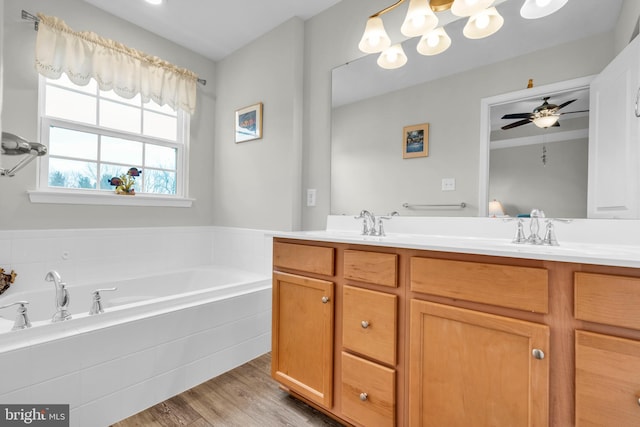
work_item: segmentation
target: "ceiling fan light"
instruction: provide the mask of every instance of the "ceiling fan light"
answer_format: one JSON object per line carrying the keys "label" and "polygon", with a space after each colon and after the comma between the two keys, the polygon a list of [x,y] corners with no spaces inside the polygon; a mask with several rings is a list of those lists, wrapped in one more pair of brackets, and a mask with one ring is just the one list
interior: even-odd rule
{"label": "ceiling fan light", "polygon": [[491,6],[494,0],[455,0],[451,7],[451,11],[455,16],[465,17],[474,15]]}
{"label": "ceiling fan light", "polygon": [[533,119],[533,123],[538,127],[541,128],[547,128],[553,126],[559,120],[559,116],[557,115],[547,115],[543,116],[537,117]]}
{"label": "ceiling fan light", "polygon": [[399,68],[405,65],[407,61],[407,57],[401,45],[402,44],[396,44],[383,51],[380,55],[377,60],[377,64],[382,68],[387,69],[394,69]]}
{"label": "ceiling fan light", "polygon": [[451,44],[451,39],[448,35],[443,27],[439,27],[426,34],[423,35],[417,45],[416,49],[420,54],[428,56],[436,55],[443,52],[449,48]]}
{"label": "ceiling fan light", "polygon": [[380,17],[372,17],[368,19],[364,33],[358,46],[361,51],[365,53],[376,53],[381,52],[388,48],[391,44],[391,41],[385,30],[383,22]]}
{"label": "ceiling fan light", "polygon": [[521,16],[526,19],[536,19],[544,17],[554,13],[564,6],[569,0],[526,0],[520,11]]}
{"label": "ceiling fan light", "polygon": [[408,37],[416,37],[432,30],[438,25],[438,19],[430,7],[427,0],[410,0],[406,17],[401,27],[402,34]]}
{"label": "ceiling fan light", "polygon": [[480,12],[470,17],[463,30],[464,36],[470,39],[479,39],[490,36],[498,31],[504,25],[504,18],[499,13],[495,7],[491,7]]}

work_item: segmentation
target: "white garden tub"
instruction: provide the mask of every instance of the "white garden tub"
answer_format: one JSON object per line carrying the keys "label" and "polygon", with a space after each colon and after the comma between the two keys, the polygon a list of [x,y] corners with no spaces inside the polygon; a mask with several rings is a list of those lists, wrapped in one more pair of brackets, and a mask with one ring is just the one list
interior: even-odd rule
{"label": "white garden tub", "polygon": [[[50,320],[55,311],[53,283],[44,282],[37,291],[15,293],[13,287],[0,297],[0,305],[22,300],[29,301],[28,312],[33,327],[11,332],[16,309],[4,309],[0,314],[0,365],[5,373],[0,384],[0,399],[1,403],[69,404],[71,409],[71,425],[84,426],[109,425],[269,351],[271,331],[271,277],[243,270],[221,266],[204,266],[123,280],[83,284],[67,283],[70,299],[71,320],[54,323]],[[117,291],[101,293],[105,313],[89,316],[94,289],[117,287]]]}

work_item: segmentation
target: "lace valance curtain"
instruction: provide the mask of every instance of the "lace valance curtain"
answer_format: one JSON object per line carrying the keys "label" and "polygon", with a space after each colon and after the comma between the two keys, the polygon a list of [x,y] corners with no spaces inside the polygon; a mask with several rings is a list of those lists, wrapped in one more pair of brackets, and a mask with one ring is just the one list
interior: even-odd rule
{"label": "lace valance curtain", "polygon": [[58,79],[64,72],[74,84],[85,86],[93,78],[97,81],[99,88],[105,91],[112,90],[118,95],[128,99],[140,94],[144,102],[151,100],[160,105],[166,104],[175,109],[179,108],[192,114],[195,110],[197,75],[191,71],[174,65],[157,57],[146,54],[115,41],[104,38],[92,32],[75,32],[59,18],[38,14],[40,21],[36,44],[36,70],[47,78]]}

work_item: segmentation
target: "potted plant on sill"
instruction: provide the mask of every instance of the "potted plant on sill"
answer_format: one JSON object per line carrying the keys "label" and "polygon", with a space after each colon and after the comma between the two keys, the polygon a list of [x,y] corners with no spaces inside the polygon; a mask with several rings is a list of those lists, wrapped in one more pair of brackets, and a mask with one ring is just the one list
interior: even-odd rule
{"label": "potted plant on sill", "polygon": [[126,173],[121,175],[118,177],[113,177],[109,179],[109,185],[116,186],[115,190],[116,194],[123,195],[135,195],[135,191],[134,186],[136,177],[140,176],[142,171],[132,166]]}

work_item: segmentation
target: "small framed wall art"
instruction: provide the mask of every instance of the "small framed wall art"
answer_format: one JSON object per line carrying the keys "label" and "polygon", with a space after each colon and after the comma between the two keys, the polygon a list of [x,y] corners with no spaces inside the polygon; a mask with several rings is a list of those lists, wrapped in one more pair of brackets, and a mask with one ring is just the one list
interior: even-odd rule
{"label": "small framed wall art", "polygon": [[402,143],[403,147],[403,158],[428,157],[428,146],[429,124],[427,123],[409,126],[405,126],[403,129],[403,139]]}
{"label": "small framed wall art", "polygon": [[263,104],[260,102],[235,111],[235,142],[238,143],[254,140],[262,138],[262,126]]}

